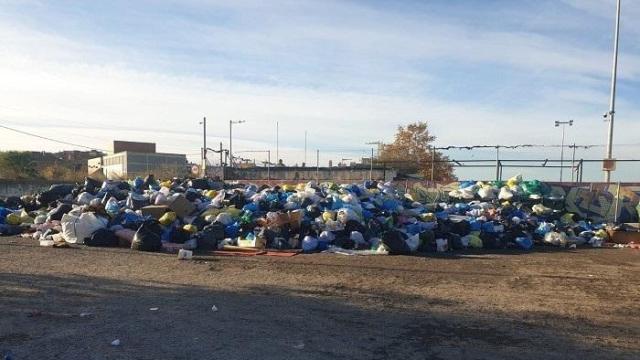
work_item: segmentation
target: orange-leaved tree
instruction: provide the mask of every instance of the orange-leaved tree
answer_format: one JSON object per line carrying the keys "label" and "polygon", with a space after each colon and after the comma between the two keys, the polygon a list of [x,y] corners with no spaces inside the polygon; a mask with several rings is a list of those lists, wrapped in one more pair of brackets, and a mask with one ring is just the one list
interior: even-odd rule
{"label": "orange-leaved tree", "polygon": [[393,143],[384,145],[381,150],[378,161],[405,174],[414,174],[429,180],[431,179],[432,165],[432,159],[436,158],[433,164],[433,169],[434,181],[439,182],[450,182],[456,180],[452,164],[445,161],[449,158],[436,150],[434,155],[432,145],[436,137],[430,133],[427,122],[422,121],[409,124],[405,126],[399,126]]}

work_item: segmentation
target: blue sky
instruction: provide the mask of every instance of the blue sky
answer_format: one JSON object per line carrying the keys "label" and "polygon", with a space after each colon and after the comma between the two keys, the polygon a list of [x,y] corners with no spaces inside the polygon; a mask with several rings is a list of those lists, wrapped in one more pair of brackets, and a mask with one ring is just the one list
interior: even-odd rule
{"label": "blue sky", "polygon": [[[428,120],[440,146],[478,144],[558,144],[562,133],[552,125],[555,120],[575,119],[576,125],[567,131],[568,143],[604,144],[606,127],[601,115],[607,110],[615,2],[611,0],[498,1],[203,1],[0,1],[0,99],[0,124],[105,149],[111,139],[155,141],[160,151],[188,153],[195,160],[201,145],[199,118],[209,117],[209,143],[228,142],[228,119],[242,119],[248,122],[234,128],[234,150],[275,150],[275,122],[280,122],[280,157],[288,163],[303,162],[303,131],[308,130],[308,162],[316,161],[312,150],[320,149],[322,162],[366,155],[368,146],[363,143],[376,140],[391,142],[396,126],[419,120]],[[615,157],[637,159],[640,141],[640,43],[634,40],[640,36],[640,2],[623,0],[619,86],[615,139]],[[0,130],[3,148],[56,150],[67,147]],[[505,157],[559,158],[558,148],[503,152]],[[613,178],[626,181],[638,180],[639,166],[621,165]],[[459,169],[459,177],[491,178],[492,169]],[[493,158],[494,151],[451,152],[452,158]],[[526,178],[557,179],[557,170],[538,171],[521,169]],[[601,159],[604,148],[578,151],[578,157]],[[596,164],[585,172],[585,179],[601,180]],[[505,169],[505,176],[519,170]]]}

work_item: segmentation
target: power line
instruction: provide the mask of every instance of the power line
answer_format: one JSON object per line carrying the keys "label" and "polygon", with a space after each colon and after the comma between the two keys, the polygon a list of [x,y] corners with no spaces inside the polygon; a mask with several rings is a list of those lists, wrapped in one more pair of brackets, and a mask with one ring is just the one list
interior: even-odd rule
{"label": "power line", "polygon": [[16,132],[21,134],[38,138],[58,143],[78,147],[85,148],[91,150],[95,150],[107,153],[109,151],[107,150],[78,144],[64,141],[62,140],[58,140],[51,138],[28,132],[9,127],[4,125],[0,125],[0,127],[8,130]]}

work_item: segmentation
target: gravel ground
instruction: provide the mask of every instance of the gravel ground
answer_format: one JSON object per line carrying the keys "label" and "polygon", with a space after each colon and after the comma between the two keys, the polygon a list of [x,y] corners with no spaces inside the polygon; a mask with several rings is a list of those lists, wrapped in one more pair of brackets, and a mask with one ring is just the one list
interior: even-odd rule
{"label": "gravel ground", "polygon": [[[33,240],[0,237],[0,354],[11,351],[14,360],[33,359],[458,359],[640,359],[640,251],[627,249],[538,250],[530,253],[513,251],[483,252],[420,257],[396,256],[353,257],[327,254],[299,255],[291,258],[198,256],[189,261],[178,261],[175,255],[133,252],[127,249],[67,248],[39,248]],[[110,343],[119,338],[119,347]]]}

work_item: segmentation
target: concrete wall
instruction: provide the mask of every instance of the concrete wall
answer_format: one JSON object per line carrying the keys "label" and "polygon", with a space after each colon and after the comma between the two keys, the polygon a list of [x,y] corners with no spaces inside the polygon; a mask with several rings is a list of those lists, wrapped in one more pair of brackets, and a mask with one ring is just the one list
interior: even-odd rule
{"label": "concrete wall", "polygon": [[[320,181],[334,181],[338,182],[361,181],[370,178],[370,168],[340,167],[321,167],[317,172],[315,167],[273,167],[268,171],[266,167],[258,167],[245,169],[235,168],[225,168],[224,180],[264,180],[268,178],[276,180],[287,180],[304,181],[315,180],[318,175]],[[373,168],[373,178],[377,180],[392,180],[398,173],[394,170],[379,168]]]}
{"label": "concrete wall", "polygon": [[[27,194],[33,194],[45,190],[49,189],[53,182],[41,181],[32,181],[22,182],[6,180],[0,180],[0,197],[15,196],[21,196]],[[61,182],[55,182],[56,184]]]}

